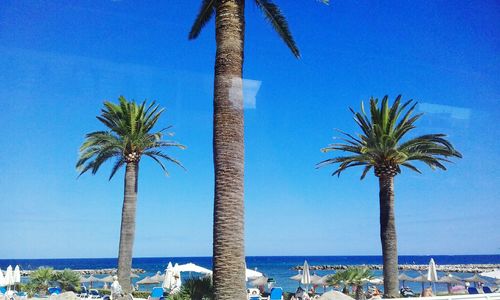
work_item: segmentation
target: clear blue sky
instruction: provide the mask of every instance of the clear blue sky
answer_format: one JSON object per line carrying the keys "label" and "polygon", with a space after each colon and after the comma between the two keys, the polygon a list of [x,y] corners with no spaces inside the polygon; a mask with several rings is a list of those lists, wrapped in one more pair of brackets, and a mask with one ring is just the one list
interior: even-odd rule
{"label": "clear blue sky", "polygon": [[[500,4],[496,1],[333,1],[329,7],[315,1],[277,1],[288,19],[303,58],[297,61],[277,37],[251,1],[247,1],[247,22],[244,77],[248,80],[246,118],[246,250],[248,255],[360,255],[381,253],[378,229],[378,184],[373,175],[360,182],[360,170],[347,171],[341,178],[331,177],[329,169],[315,170],[314,164],[328,157],[318,150],[333,141],[334,128],[357,132],[347,107],[359,108],[359,101],[388,94],[393,98],[399,93],[419,101],[418,110],[426,113],[415,133],[445,132],[464,156],[445,172],[426,170],[423,176],[406,171],[396,178],[396,210],[400,254],[475,254],[500,252],[499,184],[500,172],[497,163],[500,146],[499,120],[500,78]],[[214,49],[214,22],[209,23],[197,41],[186,40],[200,1],[77,1],[67,2],[3,0],[0,11],[0,191],[2,242],[0,258],[77,257],[117,257],[123,186],[123,171],[108,183],[109,164],[95,176],[86,175],[77,180],[77,150],[87,132],[102,128],[95,118],[105,99],[114,100],[120,95],[139,100],[155,99],[167,109],[161,125],[174,125],[175,138],[188,146],[187,150],[170,153],[184,162],[188,172],[172,167],[168,178],[151,161],[143,160],[140,172],[135,256],[211,256],[213,183],[211,136]]]}

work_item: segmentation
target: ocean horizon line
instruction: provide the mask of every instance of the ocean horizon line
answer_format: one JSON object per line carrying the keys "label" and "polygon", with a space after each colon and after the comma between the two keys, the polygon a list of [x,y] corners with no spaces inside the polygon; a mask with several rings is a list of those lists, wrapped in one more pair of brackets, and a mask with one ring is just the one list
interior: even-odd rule
{"label": "ocean horizon line", "polygon": [[[306,258],[341,257],[374,257],[372,258],[382,257],[381,253],[380,255],[248,255],[244,257],[249,258]],[[42,257],[38,258],[0,258],[0,261],[13,260],[83,260],[107,260],[118,259],[118,257]],[[397,257],[456,257],[467,257],[496,256],[500,256],[498,252],[497,254],[402,254]],[[192,258],[198,259],[197,258],[205,259],[213,257],[209,255],[203,256],[143,256],[133,257],[133,259],[172,259],[177,258],[181,259]]]}

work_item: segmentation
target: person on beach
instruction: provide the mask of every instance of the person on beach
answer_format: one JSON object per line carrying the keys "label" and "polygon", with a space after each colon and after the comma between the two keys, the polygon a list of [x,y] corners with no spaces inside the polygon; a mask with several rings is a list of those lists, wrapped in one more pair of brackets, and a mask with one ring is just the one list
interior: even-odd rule
{"label": "person on beach", "polygon": [[423,293],[422,297],[432,297],[434,296],[433,293],[432,289],[433,288],[429,287],[425,289]]}
{"label": "person on beach", "polygon": [[111,299],[115,299],[120,298],[118,297],[122,295],[122,288],[119,282],[118,283],[118,278],[117,276],[113,276],[113,282],[111,285]]}

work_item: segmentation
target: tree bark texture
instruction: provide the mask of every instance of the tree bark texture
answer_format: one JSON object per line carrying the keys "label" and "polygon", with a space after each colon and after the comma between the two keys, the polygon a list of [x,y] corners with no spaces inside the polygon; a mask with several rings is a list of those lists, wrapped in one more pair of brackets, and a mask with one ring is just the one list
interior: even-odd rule
{"label": "tree bark texture", "polygon": [[216,48],[214,94],[214,108],[213,141],[215,178],[214,205],[213,250],[213,278],[215,300],[246,300],[244,236],[244,127],[242,78],[244,37],[244,0],[219,0],[216,5]]}
{"label": "tree bark texture", "polygon": [[398,284],[399,286],[398,275],[398,265],[397,242],[394,207],[394,177],[386,176],[381,176],[379,179],[380,192],[379,190],[380,214],[380,234],[382,247],[383,261],[384,287],[384,298],[394,298],[399,297]]}
{"label": "tree bark texture", "polygon": [[118,280],[124,293],[128,293],[131,292],[131,282],[130,280],[132,264],[133,246],[135,234],[136,215],[137,193],[138,162],[130,162],[126,164],[124,184],[124,199],[123,203],[121,225],[118,261]]}

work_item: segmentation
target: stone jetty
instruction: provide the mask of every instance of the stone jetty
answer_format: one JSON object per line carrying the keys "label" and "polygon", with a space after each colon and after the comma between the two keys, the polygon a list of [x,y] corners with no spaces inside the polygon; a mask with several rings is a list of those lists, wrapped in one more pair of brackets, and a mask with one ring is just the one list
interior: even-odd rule
{"label": "stone jetty", "polygon": [[[454,264],[452,265],[437,265],[437,271],[446,272],[471,273],[492,271],[496,269],[500,269],[500,264]],[[359,267],[363,267],[367,268],[371,270],[382,270],[384,265],[378,265],[372,264],[370,265],[315,265],[309,266],[310,270],[344,270],[350,267],[354,266]],[[403,264],[399,266],[399,270],[406,271],[428,271],[428,265]],[[303,266],[299,265],[292,268],[294,270],[302,270]]]}
{"label": "stone jetty", "polygon": [[[79,273],[83,276],[94,275],[113,275],[117,274],[117,269],[113,268],[110,268],[106,269],[88,269],[72,270]],[[133,268],[132,273],[136,274],[140,274],[145,273],[145,269]],[[21,272],[21,276],[28,276],[35,270],[22,270]],[[61,270],[55,270],[56,272],[59,271],[63,271]]]}

